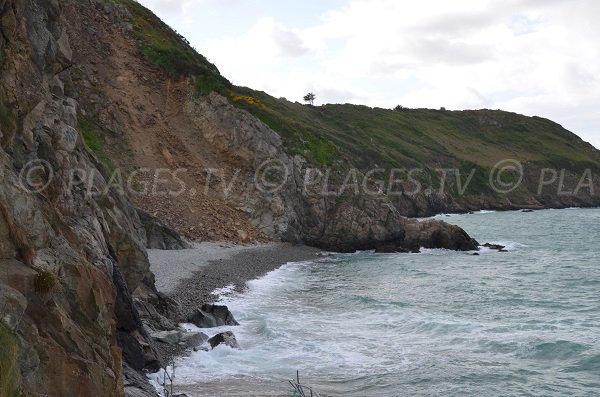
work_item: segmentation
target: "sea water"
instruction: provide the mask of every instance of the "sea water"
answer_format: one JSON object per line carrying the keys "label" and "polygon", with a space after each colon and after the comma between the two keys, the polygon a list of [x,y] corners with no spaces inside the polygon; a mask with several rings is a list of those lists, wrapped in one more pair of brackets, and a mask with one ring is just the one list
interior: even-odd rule
{"label": "sea water", "polygon": [[481,243],[489,242],[506,245],[508,253],[485,249],[477,256],[442,250],[425,250],[420,254],[376,254],[372,252],[327,257],[314,262],[290,263],[258,280],[249,282],[247,291],[240,294],[225,293],[220,300],[230,308],[241,325],[206,331],[209,335],[228,328],[234,331],[241,347],[238,351],[222,345],[209,352],[200,351],[177,361],[175,390],[193,396],[291,396],[292,387],[286,382],[299,372],[302,381],[324,396],[600,396],[600,209],[573,209],[536,211],[532,213],[500,212],[445,216],[439,218],[462,227]]}

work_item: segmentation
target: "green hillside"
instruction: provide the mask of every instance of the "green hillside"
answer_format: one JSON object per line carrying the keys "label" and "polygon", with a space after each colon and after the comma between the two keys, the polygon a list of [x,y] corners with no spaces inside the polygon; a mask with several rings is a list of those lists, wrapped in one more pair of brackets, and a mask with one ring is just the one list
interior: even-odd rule
{"label": "green hillside", "polygon": [[[274,98],[265,93],[245,88],[236,88],[236,93],[257,98],[263,106],[241,101],[235,102],[258,117],[285,138],[290,149],[314,158],[318,162],[330,163],[339,153],[360,168],[368,168],[374,165],[403,167],[423,165],[432,166],[458,165],[465,161],[484,166],[492,166],[502,159],[514,159],[522,161],[542,161],[559,165],[566,161],[580,167],[599,166],[600,152],[554,122],[537,117],[529,117],[497,110],[452,111],[423,109],[410,109],[394,110],[347,104],[330,104],[316,107]],[[320,156],[319,148],[330,146],[334,149],[325,151],[333,158]]]}
{"label": "green hillside", "polygon": [[[312,106],[273,97],[266,93],[243,87],[234,87],[219,73],[217,68],[190,47],[188,42],[141,5],[132,0],[118,0],[130,10],[135,34],[138,39],[141,52],[152,62],[163,69],[173,78],[191,77],[195,79],[198,95],[205,95],[212,91],[216,91],[227,97],[232,104],[253,114],[281,135],[289,152],[303,155],[315,166],[339,168],[355,167],[364,171],[374,167],[387,168],[420,167],[431,170],[438,168],[453,168],[466,169],[475,167],[485,172],[500,160],[513,159],[543,167],[569,168],[572,172],[588,168],[600,170],[600,152],[569,131],[549,120],[496,110],[479,110],[457,111],[403,108],[395,110],[348,104],[329,104],[321,106]],[[435,185],[436,175],[432,170],[429,180]]]}

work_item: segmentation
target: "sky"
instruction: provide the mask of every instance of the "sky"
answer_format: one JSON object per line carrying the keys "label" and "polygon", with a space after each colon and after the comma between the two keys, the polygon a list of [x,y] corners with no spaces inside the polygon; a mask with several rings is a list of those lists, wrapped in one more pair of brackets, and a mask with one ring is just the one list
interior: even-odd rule
{"label": "sky", "polygon": [[222,74],[235,84],[265,91],[274,96],[300,102],[307,91],[316,93],[316,105],[326,103],[352,103],[389,108],[399,105],[413,108],[482,109],[499,109],[550,118],[600,148],[600,25],[600,1],[592,0],[307,0],[300,1],[261,0],[138,0],[189,40],[194,47],[218,67]]}

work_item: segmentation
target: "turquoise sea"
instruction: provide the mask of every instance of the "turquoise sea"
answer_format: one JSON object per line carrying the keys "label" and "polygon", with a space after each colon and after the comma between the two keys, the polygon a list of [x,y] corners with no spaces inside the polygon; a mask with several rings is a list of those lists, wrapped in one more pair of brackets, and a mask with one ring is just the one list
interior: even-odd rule
{"label": "turquoise sea", "polygon": [[328,257],[312,263],[291,263],[249,284],[247,291],[241,294],[224,294],[221,299],[230,308],[242,326],[232,327],[242,348],[238,351],[222,346],[210,352],[197,352],[177,362],[176,375],[177,390],[192,396],[292,396],[288,382],[299,370],[302,382],[311,386],[323,396],[600,396],[600,209],[568,209],[530,212],[484,212],[466,215],[438,216],[443,220],[461,226],[481,243],[490,242],[506,245],[509,252],[483,250],[479,256],[440,250],[426,250],[419,254],[377,254],[370,252]]}

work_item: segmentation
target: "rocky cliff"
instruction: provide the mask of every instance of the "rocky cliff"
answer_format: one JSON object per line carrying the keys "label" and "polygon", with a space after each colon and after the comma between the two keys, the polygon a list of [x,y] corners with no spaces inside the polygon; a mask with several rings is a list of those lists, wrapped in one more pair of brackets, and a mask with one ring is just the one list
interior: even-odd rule
{"label": "rocky cliff", "polygon": [[[108,183],[106,166],[87,147],[80,133],[81,108],[68,87],[74,66],[70,21],[66,18],[65,4],[57,1],[1,0],[0,5],[1,24],[0,29],[0,135],[1,139],[0,226],[0,395],[5,396],[22,395],[77,396],[119,396],[124,394],[123,368],[136,370],[160,368],[160,361],[133,305],[132,298],[159,301],[163,298],[156,292],[145,249],[149,235],[143,225],[153,225],[153,218],[145,217],[143,224],[137,211],[125,197]],[[150,233],[155,243],[160,240],[161,228]],[[170,235],[163,243],[171,245],[178,235]]]}
{"label": "rocky cliff", "polygon": [[[357,167],[355,177],[365,181],[364,185],[346,178],[353,162],[338,144],[325,137],[304,136],[298,149],[286,123],[275,123],[261,112],[279,106],[230,84],[207,59],[196,53],[187,42],[140,5],[130,0],[0,0],[0,163],[0,395],[99,396],[152,395],[152,391],[137,388],[142,370],[155,370],[162,364],[148,331],[172,328],[176,310],[173,303],[156,291],[145,248],[186,248],[179,235],[195,240],[265,241],[276,238],[341,251],[384,247],[391,250],[413,250],[422,246],[469,250],[478,245],[460,228],[436,221],[418,222],[404,216],[426,214],[454,205],[467,208],[452,196],[424,193],[416,198],[379,193],[376,181],[365,177],[366,167]],[[295,124],[299,137],[305,129],[302,123]],[[302,112],[320,112],[312,107],[302,107]],[[327,191],[322,187],[325,180],[332,182]],[[595,197],[574,203],[594,203]],[[493,198],[482,196],[480,206]],[[332,169],[330,179],[321,169]],[[369,193],[354,191],[368,186]]]}

